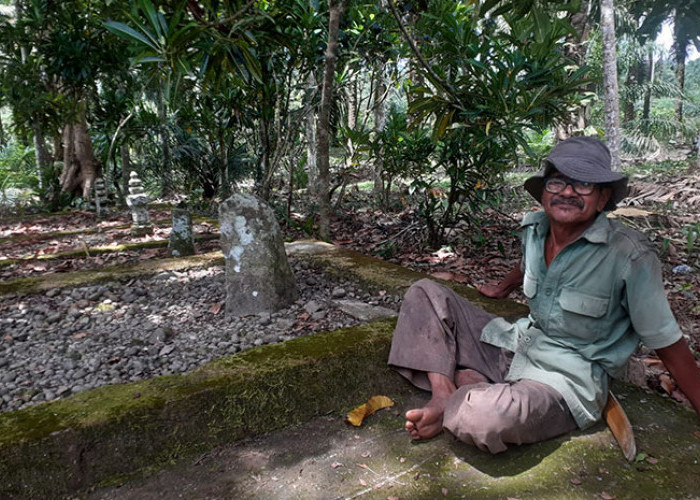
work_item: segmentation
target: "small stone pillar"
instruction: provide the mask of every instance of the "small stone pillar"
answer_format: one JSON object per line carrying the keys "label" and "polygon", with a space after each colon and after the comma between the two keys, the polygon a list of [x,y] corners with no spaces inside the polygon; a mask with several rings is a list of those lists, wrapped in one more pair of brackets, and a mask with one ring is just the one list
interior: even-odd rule
{"label": "small stone pillar", "polygon": [[195,252],[193,228],[191,215],[187,209],[183,207],[178,207],[173,209],[172,218],[172,223],[168,247],[168,254],[173,257],[177,257],[193,255]]}
{"label": "small stone pillar", "polygon": [[107,202],[106,191],[104,181],[102,178],[96,178],[94,185],[94,206],[96,214],[98,218],[102,216],[103,212],[106,208]]}
{"label": "small stone pillar", "polygon": [[270,207],[263,201],[254,195],[238,193],[230,197],[219,206],[219,218],[222,250],[226,260],[225,273],[226,301],[226,316],[242,316],[275,311],[293,303],[298,297],[298,291],[293,273],[286,256],[281,230]]}
{"label": "small stone pillar", "polygon": [[131,233],[137,235],[151,234],[153,228],[151,223],[147,205],[152,200],[145,194],[141,185],[141,181],[135,171],[130,172],[129,187],[129,194],[126,198],[127,205],[131,209],[132,217],[132,222]]}

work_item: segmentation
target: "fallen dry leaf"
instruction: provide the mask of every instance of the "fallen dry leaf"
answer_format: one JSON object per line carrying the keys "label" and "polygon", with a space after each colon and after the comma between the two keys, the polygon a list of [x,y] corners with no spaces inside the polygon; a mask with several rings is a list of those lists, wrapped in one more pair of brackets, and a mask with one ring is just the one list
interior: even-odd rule
{"label": "fallen dry leaf", "polygon": [[600,496],[602,500],[615,500],[616,498],[616,496],[603,491]]}
{"label": "fallen dry leaf", "polygon": [[649,456],[650,457],[647,457],[646,461],[651,464],[654,465],[658,463],[658,459],[657,459],[653,457]]}
{"label": "fallen dry leaf", "polygon": [[394,402],[389,398],[385,396],[373,396],[364,404],[356,408],[349,413],[346,418],[346,421],[356,427],[362,425],[364,419],[381,409],[393,406]]}
{"label": "fallen dry leaf", "polygon": [[696,437],[700,439],[700,431],[696,431],[692,434]]}
{"label": "fallen dry leaf", "polygon": [[580,479],[576,478],[572,478],[570,481],[570,483],[577,486],[582,484],[582,481]]}
{"label": "fallen dry leaf", "polygon": [[335,462],[331,464],[331,467],[334,469],[336,469],[343,466],[343,464],[339,462]]}
{"label": "fallen dry leaf", "polygon": [[362,479],[359,480],[361,481],[359,481],[362,486],[365,487],[369,484],[368,483]]}
{"label": "fallen dry leaf", "polygon": [[73,338],[77,339],[81,339],[87,336],[88,334],[88,332],[81,332],[74,335]]}
{"label": "fallen dry leaf", "polygon": [[661,374],[659,377],[660,385],[669,395],[672,394],[675,388],[675,384],[669,375],[665,374]]}
{"label": "fallen dry leaf", "polygon": [[219,314],[224,304],[224,302],[219,302],[214,304],[210,307],[209,312],[215,315]]}

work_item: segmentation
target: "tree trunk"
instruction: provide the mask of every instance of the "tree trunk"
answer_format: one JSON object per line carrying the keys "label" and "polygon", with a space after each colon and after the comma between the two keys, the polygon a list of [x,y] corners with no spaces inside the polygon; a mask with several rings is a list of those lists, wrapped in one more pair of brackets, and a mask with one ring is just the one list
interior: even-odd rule
{"label": "tree trunk", "polygon": [[0,115],[0,147],[3,147],[7,145],[7,144],[3,123]]}
{"label": "tree trunk", "polygon": [[319,173],[317,188],[317,200],[319,208],[319,237],[326,241],[330,241],[330,209],[329,186],[330,156],[330,114],[332,103],[333,85],[337,60],[337,50],[340,20],[345,10],[346,0],[329,0],[329,20],[328,41],[325,59],[321,99],[317,129],[317,162]]}
{"label": "tree trunk", "polygon": [[[685,65],[687,41],[679,28],[679,23],[675,22],[674,25],[674,30],[673,53],[676,66],[675,73],[678,87],[681,94],[684,92],[685,76]],[[682,96],[677,99],[675,112],[676,118],[680,124],[683,120],[683,98]]]}
{"label": "tree trunk", "polygon": [[172,166],[168,127],[167,120],[167,109],[162,87],[162,85],[158,88],[157,101],[157,110],[159,121],[159,132],[161,143],[162,152],[163,168],[161,179],[162,183],[162,196],[167,197],[173,194],[174,188],[172,180]]}
{"label": "tree trunk", "polygon": [[637,84],[637,73],[636,75],[637,66],[633,67],[635,68],[629,67],[625,81],[626,97],[623,103],[623,123],[631,123],[636,118],[635,105],[633,94],[630,92],[631,88]]}
{"label": "tree trunk", "polygon": [[318,169],[316,159],[316,109],[313,103],[317,86],[313,72],[310,72],[307,79],[306,116],[307,123],[306,128],[307,171],[308,175],[307,186],[310,199],[316,199],[316,187],[318,183]]}
{"label": "tree trunk", "polygon": [[[384,130],[386,123],[386,110],[385,99],[386,85],[384,75],[384,62],[378,59],[375,63],[374,74],[375,78],[373,110],[374,120],[375,140]],[[374,161],[373,182],[374,180],[373,193],[375,202],[383,206],[387,200],[384,199],[383,165],[383,146],[382,151],[376,156]]]}
{"label": "tree trunk", "polygon": [[654,84],[655,78],[655,60],[653,51],[650,51],[648,62],[649,68],[648,85],[644,97],[644,101],[642,115],[642,120],[648,120],[650,115],[650,109],[652,93],[652,88]]}
{"label": "tree trunk", "polygon": [[129,148],[125,141],[122,141],[120,148],[122,178],[121,181],[121,193],[123,198],[123,202],[126,203],[126,197],[129,193],[128,189],[129,185],[130,173],[132,169],[130,153]]}
{"label": "tree trunk", "polygon": [[616,41],[614,17],[614,0],[600,0],[603,59],[604,106],[606,142],[611,153],[613,170],[618,172],[621,168],[620,155],[619,96],[616,59]]}
{"label": "tree trunk", "polygon": [[50,154],[46,144],[45,137],[38,118],[32,118],[32,125],[33,139],[35,151],[36,166],[38,171],[40,194],[40,198],[44,203],[51,197],[50,193],[51,189],[53,168]]}
{"label": "tree trunk", "polygon": [[68,123],[64,128],[63,136],[64,152],[64,165],[59,180],[62,192],[69,193],[80,193],[85,200],[90,199],[95,179],[101,174],[101,168],[93,153],[92,141],[87,126],[84,108],[79,111],[76,123]]}
{"label": "tree trunk", "polygon": [[[577,66],[584,66],[586,62],[587,49],[590,36],[591,26],[592,22],[591,17],[591,10],[592,4],[591,0],[581,0],[579,11],[569,15],[569,21],[578,36],[567,35],[567,42],[564,47],[565,53]],[[567,121],[557,125],[555,132],[557,141],[565,140],[573,135],[580,134],[589,124],[591,104],[587,104],[582,106],[571,112]],[[589,84],[590,90],[592,90],[593,84]]]}

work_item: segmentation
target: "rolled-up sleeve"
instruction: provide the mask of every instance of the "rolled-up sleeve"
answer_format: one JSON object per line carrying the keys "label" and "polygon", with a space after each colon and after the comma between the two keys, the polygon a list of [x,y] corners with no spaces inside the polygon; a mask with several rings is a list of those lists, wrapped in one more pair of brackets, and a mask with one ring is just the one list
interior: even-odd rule
{"label": "rolled-up sleeve", "polygon": [[633,327],[646,347],[654,349],[670,346],[681,338],[682,333],[670,308],[663,285],[661,269],[659,261],[651,251],[645,251],[630,260],[624,279],[625,285],[622,303],[628,313]]}

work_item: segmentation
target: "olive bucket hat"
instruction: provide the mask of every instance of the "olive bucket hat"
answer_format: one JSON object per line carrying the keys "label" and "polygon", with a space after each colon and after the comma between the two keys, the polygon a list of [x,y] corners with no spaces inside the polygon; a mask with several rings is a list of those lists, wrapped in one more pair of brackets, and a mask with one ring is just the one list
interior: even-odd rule
{"label": "olive bucket hat", "polygon": [[527,179],[524,184],[525,189],[539,202],[541,201],[545,180],[553,169],[574,180],[604,185],[612,190],[612,194],[603,211],[613,211],[616,206],[627,194],[627,175],[611,171],[611,156],[607,146],[599,140],[591,137],[572,137],[556,145],[544,161],[544,168],[537,174]]}

